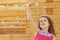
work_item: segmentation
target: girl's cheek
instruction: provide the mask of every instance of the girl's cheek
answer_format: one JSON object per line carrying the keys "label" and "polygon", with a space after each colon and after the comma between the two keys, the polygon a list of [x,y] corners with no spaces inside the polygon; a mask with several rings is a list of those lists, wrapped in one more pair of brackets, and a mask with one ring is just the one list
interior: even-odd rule
{"label": "girl's cheek", "polygon": [[46,26],[49,26],[49,23],[46,23]]}

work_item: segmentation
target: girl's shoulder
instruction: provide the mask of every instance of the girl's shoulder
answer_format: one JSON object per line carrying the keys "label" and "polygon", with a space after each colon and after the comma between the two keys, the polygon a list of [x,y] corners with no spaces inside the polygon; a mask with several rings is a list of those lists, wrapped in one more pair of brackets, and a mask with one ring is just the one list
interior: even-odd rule
{"label": "girl's shoulder", "polygon": [[56,35],[50,33],[53,38],[53,40],[56,40]]}
{"label": "girl's shoulder", "polygon": [[52,35],[50,36],[56,37],[54,34],[50,33]]}
{"label": "girl's shoulder", "polygon": [[52,33],[53,39],[54,40],[56,40],[56,36],[53,34]]}
{"label": "girl's shoulder", "polygon": [[35,36],[40,32],[38,31],[36,31],[35,34]]}

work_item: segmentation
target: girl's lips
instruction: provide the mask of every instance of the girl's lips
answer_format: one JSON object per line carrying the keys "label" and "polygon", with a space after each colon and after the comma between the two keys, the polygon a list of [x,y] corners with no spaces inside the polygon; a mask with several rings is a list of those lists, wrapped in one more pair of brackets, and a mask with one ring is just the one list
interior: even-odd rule
{"label": "girl's lips", "polygon": [[46,24],[42,24],[40,25],[44,25]]}

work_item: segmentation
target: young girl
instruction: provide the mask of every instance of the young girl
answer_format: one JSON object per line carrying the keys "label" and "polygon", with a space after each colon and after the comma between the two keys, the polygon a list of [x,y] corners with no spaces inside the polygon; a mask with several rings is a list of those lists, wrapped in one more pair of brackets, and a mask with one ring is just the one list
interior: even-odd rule
{"label": "young girl", "polygon": [[37,26],[32,17],[31,11],[30,8],[28,8],[27,13],[27,18],[29,19],[31,24],[32,24],[35,29],[36,31],[37,29],[37,32],[34,38],[34,40],[56,40],[55,36],[54,27],[53,29],[53,24],[52,20],[48,17],[46,16],[42,16],[39,20],[39,25]]}

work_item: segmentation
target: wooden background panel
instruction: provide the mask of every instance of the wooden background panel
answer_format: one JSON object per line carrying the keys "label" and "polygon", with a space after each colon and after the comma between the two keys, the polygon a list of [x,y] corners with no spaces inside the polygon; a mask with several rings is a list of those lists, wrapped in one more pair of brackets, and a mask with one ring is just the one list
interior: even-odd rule
{"label": "wooden background panel", "polygon": [[23,4],[27,2],[27,0],[12,0],[14,1],[10,0],[0,0],[0,4],[14,4],[19,3]]}

